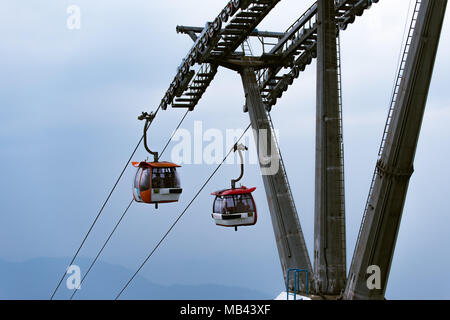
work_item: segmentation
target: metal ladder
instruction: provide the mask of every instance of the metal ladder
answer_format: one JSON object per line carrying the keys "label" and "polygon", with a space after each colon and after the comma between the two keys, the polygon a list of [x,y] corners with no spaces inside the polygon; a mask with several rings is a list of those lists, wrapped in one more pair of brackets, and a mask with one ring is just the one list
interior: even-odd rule
{"label": "metal ladder", "polygon": [[[280,169],[281,170],[286,182],[287,196],[288,194],[289,202],[290,204],[298,216],[298,212],[293,197],[288,177],[281,152],[276,133],[274,127],[270,112],[266,109],[265,113],[267,113],[270,124],[271,135],[272,134],[276,149],[276,151],[279,157]],[[303,252],[308,252],[306,246],[304,239],[303,240]],[[250,55],[254,55],[251,46],[249,45],[249,49]],[[311,271],[312,267],[308,261],[308,267]],[[274,150],[271,150],[271,154],[273,155]],[[258,72],[255,72],[255,75],[258,76]],[[305,286],[308,288],[309,283]],[[289,281],[287,281],[287,285],[289,285]],[[309,257],[308,260],[309,262]]]}
{"label": "metal ladder", "polygon": [[297,211],[294,200],[292,195],[292,191],[290,185],[288,177],[284,163],[284,161],[281,154],[280,148],[277,137],[275,133],[275,131],[270,112],[265,111],[267,112],[270,123],[270,129],[274,138],[275,145],[277,150],[275,151],[277,152],[280,159],[280,168],[285,179],[286,179],[287,183],[286,188],[287,186],[289,200],[292,206],[295,210],[296,213]]}
{"label": "metal ladder", "polygon": [[[270,112],[266,111],[269,119],[270,125],[270,129],[274,138],[276,149],[277,154],[278,152],[280,166],[279,170],[281,170],[286,182],[287,195],[289,200],[289,202],[292,207],[297,214],[298,218],[298,213],[292,193],[292,191],[284,163],[277,137],[275,131]],[[303,242],[303,252],[308,253],[304,239],[303,238],[302,244]],[[307,259],[308,267],[307,265],[308,270],[312,270],[312,265],[311,267],[309,258]],[[306,288],[308,288],[310,279],[307,278]],[[274,150],[271,150],[271,154],[273,155]],[[287,285],[289,285],[289,282],[287,278]]]}
{"label": "metal ladder", "polygon": [[[339,132],[338,136],[340,147],[340,167],[341,167],[339,180],[340,190],[338,190],[340,196],[341,210],[341,219],[345,220],[345,189],[344,152],[343,120],[343,109],[342,86],[342,79],[341,56],[341,46],[340,35],[338,34],[336,39],[337,47],[337,64],[338,86],[338,94],[339,116]],[[340,224],[342,226],[341,230],[343,245],[343,257],[347,256],[346,255],[346,241],[345,223]]]}
{"label": "metal ladder", "polygon": [[[292,191],[290,185],[283,159],[281,153],[280,147],[278,142],[270,112],[266,110],[270,124],[270,129],[274,138],[275,145],[276,147],[280,162],[280,168],[284,177],[285,178],[287,183],[286,188],[287,186],[289,200],[291,204],[292,207],[294,208],[295,212],[298,212],[296,208],[294,200],[292,195]],[[250,55],[254,55],[253,54],[251,47],[249,46],[250,51]],[[256,71],[256,76],[258,76],[258,74]],[[271,150],[271,153],[273,153],[273,150]]]}
{"label": "metal ladder", "polygon": [[[388,115],[383,134],[382,141],[379,149],[377,162],[380,159],[385,147],[386,141],[393,115],[394,108],[397,101],[399,91],[404,74],[406,63],[415,29],[418,15],[422,1],[423,0],[416,0],[414,10],[412,16],[408,34],[401,57],[401,61],[399,58],[399,67],[392,94],[392,98],[390,104]],[[379,168],[375,167],[371,183],[362,221],[358,235],[356,244],[358,244],[361,236],[362,230],[366,217],[370,203],[369,203],[373,193],[375,181],[378,173],[378,169]]]}
{"label": "metal ladder", "polygon": [[398,96],[402,79],[403,79],[407,59],[415,29],[417,18],[420,8],[421,0],[416,0],[416,2],[412,18],[408,35],[406,41],[403,53],[401,60],[399,64],[399,68],[396,81],[393,89],[392,98],[389,110],[388,117],[386,122],[382,140],[378,155],[380,157],[384,149],[386,141],[389,128],[392,120],[393,112]]}

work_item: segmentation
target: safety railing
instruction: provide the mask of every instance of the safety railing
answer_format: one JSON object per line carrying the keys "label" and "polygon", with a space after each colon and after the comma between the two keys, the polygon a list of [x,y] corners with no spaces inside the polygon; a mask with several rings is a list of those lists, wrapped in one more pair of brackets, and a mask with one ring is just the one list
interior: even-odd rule
{"label": "safety railing", "polygon": [[309,275],[308,270],[291,268],[292,269],[288,269],[287,273],[286,288],[287,300],[289,300],[289,287],[290,273],[293,272],[294,274],[294,292],[293,290],[294,296],[294,300],[297,300],[297,292],[300,292],[301,288],[300,283],[301,274],[305,274],[305,292],[308,297],[309,293]]}

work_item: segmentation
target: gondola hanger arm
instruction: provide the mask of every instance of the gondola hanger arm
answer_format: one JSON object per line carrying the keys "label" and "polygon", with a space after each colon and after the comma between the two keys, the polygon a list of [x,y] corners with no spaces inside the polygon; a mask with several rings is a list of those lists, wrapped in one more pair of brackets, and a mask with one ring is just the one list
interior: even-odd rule
{"label": "gondola hanger arm", "polygon": [[234,152],[238,151],[240,159],[241,167],[241,171],[240,176],[236,179],[232,179],[231,184],[232,189],[235,189],[236,185],[237,182],[241,180],[244,174],[244,160],[243,156],[242,151],[249,150],[247,149],[249,148],[242,144],[237,144],[237,142],[234,146]]}
{"label": "gondola hanger arm", "polygon": [[148,152],[152,155],[154,156],[154,162],[158,162],[159,158],[158,152],[152,152],[148,146],[147,139],[147,133],[148,129],[150,126],[156,115],[156,113],[152,112],[150,114],[146,112],[142,112],[142,113],[139,117],[138,115],[138,120],[145,120],[144,133],[143,131],[144,142],[144,146],[147,151]]}

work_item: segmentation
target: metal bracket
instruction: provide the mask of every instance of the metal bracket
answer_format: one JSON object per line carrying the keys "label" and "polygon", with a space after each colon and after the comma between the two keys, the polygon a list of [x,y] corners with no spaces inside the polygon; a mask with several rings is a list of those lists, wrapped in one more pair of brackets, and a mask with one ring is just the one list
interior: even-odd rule
{"label": "metal bracket", "polygon": [[158,162],[159,156],[158,157],[158,152],[154,152],[149,149],[147,142],[147,131],[154,119],[156,115],[156,113],[152,112],[150,114],[146,112],[142,112],[142,113],[139,117],[138,115],[138,120],[145,120],[145,122],[143,134],[145,150],[154,156],[154,162]]}
{"label": "metal bracket", "polygon": [[388,176],[392,176],[400,178],[410,178],[414,172],[414,167],[412,166],[411,168],[407,169],[400,169],[392,166],[388,166],[384,165],[381,159],[377,162],[376,166],[377,170],[381,173]]}
{"label": "metal bracket", "polygon": [[234,152],[238,151],[241,162],[241,172],[240,176],[236,179],[231,180],[231,183],[232,189],[235,189],[236,183],[241,180],[244,174],[244,161],[242,151],[248,150],[248,147],[247,147],[242,144],[237,144],[237,142],[234,146]]}

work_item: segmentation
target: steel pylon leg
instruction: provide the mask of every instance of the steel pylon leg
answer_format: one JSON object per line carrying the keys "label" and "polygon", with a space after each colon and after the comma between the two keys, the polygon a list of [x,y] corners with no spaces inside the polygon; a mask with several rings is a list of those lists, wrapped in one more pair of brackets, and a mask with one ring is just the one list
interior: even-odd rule
{"label": "steel pylon leg", "polygon": [[316,174],[315,197],[314,262],[314,289],[317,294],[326,295],[339,295],[345,287],[346,277],[346,244],[345,221],[344,166],[343,151],[342,118],[339,91],[340,80],[338,71],[337,32],[335,17],[334,0],[318,0],[318,7],[317,74],[317,105],[316,128]]}
{"label": "steel pylon leg", "polygon": [[413,164],[430,84],[446,8],[447,0],[421,0],[419,14],[412,19],[417,19],[408,54],[401,77],[401,82],[397,99],[395,103],[384,146],[377,164],[375,179],[368,202],[354,254],[344,295],[344,299],[380,299],[384,298],[403,210],[410,178],[413,172]]}
{"label": "steel pylon leg", "polygon": [[[279,151],[276,147],[274,132],[271,129],[270,121],[259,90],[254,70],[251,68],[243,68],[240,72],[246,96],[246,102],[256,142],[264,186],[266,192],[272,223],[284,278],[286,283],[288,269],[302,269],[306,270],[311,274],[312,268],[306,245],[284,167]],[[300,290],[304,293],[306,292],[306,283],[302,283]],[[290,279],[289,288],[294,289],[294,279]]]}

